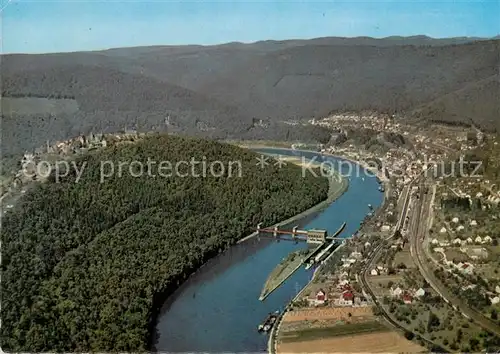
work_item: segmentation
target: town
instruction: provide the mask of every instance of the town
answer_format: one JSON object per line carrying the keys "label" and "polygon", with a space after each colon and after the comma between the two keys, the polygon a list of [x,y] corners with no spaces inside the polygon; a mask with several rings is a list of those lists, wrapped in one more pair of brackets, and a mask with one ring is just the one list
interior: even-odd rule
{"label": "town", "polygon": [[[497,188],[500,159],[498,143],[495,136],[486,135],[478,129],[435,125],[428,127],[405,124],[393,116],[346,114],[308,122],[335,130],[331,142],[318,148],[323,152],[358,161],[377,161],[379,177],[386,187],[384,204],[343,247],[318,268],[311,283],[299,293],[279,323],[276,338],[272,338],[276,352],[297,352],[313,344],[325,349],[340,346],[346,351],[403,351],[461,351],[466,352],[498,347],[500,343],[500,322],[497,315],[500,310],[500,282],[499,211],[500,193]],[[463,170],[450,171],[450,166],[463,161],[464,157],[480,167],[462,164]],[[399,337],[381,328],[378,318],[400,333]],[[359,333],[359,341],[342,337],[342,333]],[[491,152],[485,157],[476,155],[477,150]],[[332,338],[325,335],[327,328]]]}
{"label": "town", "polygon": [[[494,136],[488,135],[473,127],[468,129],[438,125],[426,127],[404,123],[396,116],[343,114],[331,116],[321,120],[312,120],[307,124],[327,127],[333,131],[330,142],[317,147],[321,152],[358,162],[376,174],[383,186],[384,204],[367,218],[361,229],[321,263],[310,284],[299,292],[271,332],[272,352],[297,351],[308,343],[304,338],[319,336],[327,330],[332,341],[325,345],[342,345],[353,351],[365,351],[376,342],[385,350],[419,351],[424,349],[466,352],[499,347],[500,276],[499,215],[500,191],[497,187],[499,166],[498,142]],[[54,161],[66,159],[97,149],[137,141],[148,134],[127,130],[114,134],[91,134],[44,146],[23,155],[19,162],[20,168],[15,175],[3,180],[2,191],[5,195],[19,189],[24,193],[26,186],[42,177],[39,169],[26,170],[38,161]],[[465,156],[482,164],[479,168],[468,166],[450,173],[450,165]],[[366,344],[350,348],[342,337],[336,338],[335,333],[364,336],[357,342]],[[474,154],[479,149],[491,152],[486,160]],[[302,143],[292,144],[293,149],[316,148]]]}

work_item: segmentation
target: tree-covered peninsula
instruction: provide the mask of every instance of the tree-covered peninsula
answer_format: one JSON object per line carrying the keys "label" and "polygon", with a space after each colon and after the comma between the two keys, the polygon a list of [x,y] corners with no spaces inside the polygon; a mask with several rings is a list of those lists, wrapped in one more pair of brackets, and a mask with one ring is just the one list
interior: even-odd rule
{"label": "tree-covered peninsula", "polygon": [[[301,212],[326,198],[328,190],[328,180],[308,174],[304,178],[300,167],[289,165],[279,168],[271,162],[264,168],[258,167],[255,153],[232,146],[209,141],[167,136],[152,136],[138,142],[112,146],[77,158],[74,163],[82,169],[81,176],[74,172],[59,180],[54,177],[30,191],[2,220],[2,267],[1,346],[4,351],[28,352],[63,351],[147,351],[158,305],[182,282],[208,259],[253,231],[258,222],[270,225]],[[152,173],[138,176],[137,170],[131,175],[129,168],[122,168],[122,173],[109,173],[109,167],[138,161],[146,166],[149,161],[167,161],[173,165],[194,159],[208,163],[217,160],[226,165],[226,172],[219,168],[213,176],[209,168],[206,177],[192,174],[187,164],[183,164],[186,173],[167,177]],[[241,161],[241,178],[235,171],[231,177],[227,169],[228,163]],[[103,161],[108,168],[103,179]]]}

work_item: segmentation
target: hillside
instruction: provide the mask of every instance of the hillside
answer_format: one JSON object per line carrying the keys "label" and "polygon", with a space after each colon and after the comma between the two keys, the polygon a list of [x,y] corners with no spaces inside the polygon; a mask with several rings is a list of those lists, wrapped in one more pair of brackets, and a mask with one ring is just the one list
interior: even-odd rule
{"label": "hillside", "polygon": [[[500,118],[500,75],[494,75],[483,80],[466,85],[461,89],[442,96],[435,100],[423,105],[414,111],[414,118],[422,118],[431,117],[436,121],[451,124],[456,123],[469,124],[473,123],[487,127],[498,127]],[[469,103],[474,101],[474,105]],[[491,104],[495,102],[499,104]]]}
{"label": "hillside", "polygon": [[3,76],[3,95],[10,98],[34,98],[47,97],[56,102],[61,99],[74,99],[79,109],[75,112],[53,112],[49,110],[35,114],[4,114],[3,129],[18,137],[13,143],[4,145],[5,153],[18,152],[17,146],[21,141],[24,147],[29,139],[30,149],[44,144],[45,139],[59,140],[90,131],[115,132],[127,128],[145,131],[156,130],[185,131],[203,130],[198,127],[205,127],[208,132],[213,127],[225,126],[228,131],[236,132],[250,126],[251,121],[245,118],[235,107],[227,106],[216,100],[182,87],[166,82],[158,81],[146,76],[126,73],[109,68],[71,64],[67,65],[46,66],[43,70],[31,69]]}
{"label": "hillside", "polygon": [[[2,307],[1,346],[4,351],[27,352],[78,352],[147,351],[156,313],[166,296],[208,259],[251,232],[259,222],[270,225],[303,211],[325,199],[328,191],[327,179],[309,176],[303,178],[299,167],[290,165],[280,169],[271,165],[262,170],[255,165],[255,153],[235,147],[204,140],[164,136],[154,136],[134,144],[115,146],[81,157],[77,162],[79,167],[84,166],[84,172],[78,183],[74,174],[59,183],[49,182],[26,194],[12,212],[5,215],[2,221]],[[174,166],[180,161],[202,160],[205,155],[208,168],[213,161],[221,161],[225,167],[221,177],[212,176],[209,169],[206,178],[190,174],[191,167],[181,168],[180,173],[189,173],[188,177],[166,175],[158,169],[161,161],[168,161]],[[146,168],[148,159],[156,162],[151,171],[138,178],[126,168],[122,174],[116,173],[101,183],[101,162],[140,161]],[[194,173],[204,175],[198,164]],[[240,160],[241,168],[229,163]]]}
{"label": "hillside", "polygon": [[[2,110],[5,134],[1,143],[4,153],[18,153],[24,149],[39,145],[47,139],[99,130],[106,131],[133,127],[140,130],[167,130],[218,138],[241,138],[258,137],[315,140],[298,127],[284,126],[283,121],[322,117],[331,112],[350,110],[373,110],[390,113],[397,112],[409,119],[472,123],[487,130],[500,129],[498,114],[500,97],[497,77],[500,64],[499,40],[477,40],[472,38],[434,39],[422,36],[375,39],[366,37],[352,38],[320,38],[308,40],[266,41],[248,44],[235,43],[213,46],[163,46],[111,49],[106,51],[36,55],[2,55],[2,92],[4,96],[73,97],[79,106],[78,112],[63,113],[23,114]],[[268,128],[254,127],[254,118],[269,121]]]}

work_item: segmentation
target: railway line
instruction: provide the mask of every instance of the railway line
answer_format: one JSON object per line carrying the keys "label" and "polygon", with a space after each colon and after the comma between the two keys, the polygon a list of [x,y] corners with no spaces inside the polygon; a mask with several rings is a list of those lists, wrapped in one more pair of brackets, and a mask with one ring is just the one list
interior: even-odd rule
{"label": "railway line", "polygon": [[442,299],[462,314],[466,318],[471,319],[484,329],[489,331],[500,337],[500,326],[476,310],[467,305],[466,303],[452,294],[440,281],[429,267],[423,247],[427,231],[428,219],[432,211],[430,210],[431,196],[429,193],[424,193],[425,185],[425,181],[423,178],[419,180],[420,189],[419,194],[414,211],[414,218],[412,224],[412,228],[409,233],[410,235],[410,253],[416,264],[420,272],[429,285],[439,294]]}

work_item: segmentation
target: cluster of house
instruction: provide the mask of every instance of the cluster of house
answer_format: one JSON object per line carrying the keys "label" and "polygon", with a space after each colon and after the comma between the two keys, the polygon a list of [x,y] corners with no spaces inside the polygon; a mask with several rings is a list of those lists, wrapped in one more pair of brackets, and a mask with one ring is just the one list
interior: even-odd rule
{"label": "cluster of house", "polygon": [[[496,305],[500,303],[500,286],[497,285],[494,292],[488,291],[486,291],[486,295],[487,295],[492,305]],[[463,286],[461,289],[464,291],[469,290],[473,290],[478,286],[475,284],[469,284],[471,285]]]}
{"label": "cluster of house", "polygon": [[414,300],[416,300],[423,297],[426,293],[424,289],[420,288],[416,290],[412,291],[413,290],[403,290],[398,286],[390,289],[390,293],[393,298],[397,298],[402,300],[405,304],[410,304],[414,302]]}
{"label": "cluster of house", "polygon": [[[496,190],[497,186],[489,180],[483,180],[479,179],[474,182],[469,182],[465,185],[459,185],[456,181],[454,185],[455,189],[450,188],[454,193],[456,195],[462,198],[468,198],[470,203],[472,203],[472,195],[475,195],[475,198],[486,202],[491,205],[496,205],[497,207],[500,203],[500,190]],[[474,189],[478,192],[471,192],[467,193],[462,191],[461,188],[468,189]],[[485,191],[486,195],[482,192],[476,190],[479,189]],[[482,208],[486,210],[486,205],[483,205]],[[447,196],[447,193],[443,193],[443,196]]]}
{"label": "cluster of house", "polygon": [[500,286],[498,285],[497,285],[494,293],[492,292],[488,292],[487,294],[489,297],[490,301],[492,305],[495,305],[500,303]]}
{"label": "cluster of house", "polygon": [[367,306],[368,302],[366,298],[362,295],[356,294],[355,292],[347,280],[344,280],[339,283],[335,292],[333,292],[331,297],[329,297],[326,291],[320,288],[316,293],[311,295],[308,300],[310,306],[321,306],[329,303],[334,306],[343,307],[360,307]]}
{"label": "cluster of house", "polygon": [[388,268],[380,265],[379,265],[370,271],[370,273],[372,276],[383,275],[387,275],[388,273]]}
{"label": "cluster of house", "polygon": [[[493,243],[493,239],[488,235],[482,237],[478,235],[474,239],[473,237],[469,237],[466,239],[459,237],[454,238],[451,242],[444,241],[440,241],[435,238],[430,241],[433,246],[442,246],[440,247],[449,246],[460,246],[476,244],[476,245]],[[451,220],[451,224],[459,225],[453,230],[450,232],[455,232],[459,233],[465,230],[465,226],[460,223],[459,217],[455,217]],[[469,227],[473,228],[479,225],[476,220],[471,220],[469,223]],[[450,231],[446,227],[443,226],[438,233],[442,234],[446,234]]]}
{"label": "cluster of house", "polygon": [[457,264],[451,261],[446,261],[447,265],[455,268],[460,272],[464,274],[472,274],[474,269],[474,266],[471,264],[467,262],[460,262]]}
{"label": "cluster of house", "polygon": [[354,251],[347,257],[343,256],[341,259],[342,263],[343,261],[342,268],[349,268],[355,263],[363,258],[362,252]]}
{"label": "cluster of house", "polygon": [[76,153],[80,149],[89,149],[107,146],[107,141],[104,134],[95,134],[91,133],[87,136],[83,135],[56,143],[52,145],[47,141],[46,145],[36,148],[33,153],[31,152],[26,152],[22,158],[21,163],[25,163],[27,161],[32,161],[37,159],[44,154],[54,154],[54,153],[66,155]]}
{"label": "cluster of house", "polygon": [[467,239],[456,238],[451,241],[451,243],[446,241],[440,241],[436,239],[431,239],[431,244],[435,246],[440,246],[442,247],[454,245],[452,246],[461,246],[469,244],[469,245],[476,244],[476,245],[487,244],[492,243],[493,239],[489,236],[488,235],[483,238],[481,236],[477,236],[473,239],[472,237],[468,237]]}

